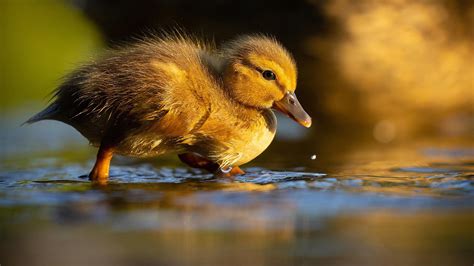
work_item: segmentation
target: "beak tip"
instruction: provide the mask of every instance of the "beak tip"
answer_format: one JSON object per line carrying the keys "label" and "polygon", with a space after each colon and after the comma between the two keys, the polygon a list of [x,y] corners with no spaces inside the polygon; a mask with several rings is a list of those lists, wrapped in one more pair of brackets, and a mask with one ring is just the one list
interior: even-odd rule
{"label": "beak tip", "polygon": [[312,124],[312,119],[310,118],[308,119],[307,119],[301,122],[303,123],[301,123],[304,127],[309,128],[310,128]]}

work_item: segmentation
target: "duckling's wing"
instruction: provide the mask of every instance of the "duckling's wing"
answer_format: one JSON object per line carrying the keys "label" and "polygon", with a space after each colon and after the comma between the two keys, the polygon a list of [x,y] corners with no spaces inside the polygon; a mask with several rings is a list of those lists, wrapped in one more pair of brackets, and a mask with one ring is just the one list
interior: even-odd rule
{"label": "duckling's wing", "polygon": [[150,125],[153,131],[165,137],[182,137],[198,130],[203,125],[210,115],[211,110],[210,107],[203,106],[202,103],[196,103],[192,101],[180,101],[175,103],[171,106],[164,106],[159,111],[155,111],[142,118],[143,119],[147,120],[144,124],[150,123]]}
{"label": "duckling's wing", "polygon": [[165,46],[172,44],[172,46],[161,50],[161,56],[158,56],[151,60],[150,64],[153,71],[149,75],[155,76],[149,79],[150,83],[154,83],[161,88],[158,94],[160,107],[150,111],[147,115],[141,117],[145,119],[155,121],[155,129],[159,132],[167,136],[182,136],[197,131],[204,123],[211,114],[212,103],[221,99],[216,89],[219,86],[210,71],[202,57],[206,52],[192,44],[183,42],[167,43]]}
{"label": "duckling's wing", "polygon": [[28,121],[32,122],[44,119],[56,119],[73,126],[92,142],[95,146],[105,137],[112,135],[117,138],[134,138],[138,143],[144,134],[154,135],[158,139],[181,137],[199,128],[207,119],[210,113],[209,88],[216,86],[209,77],[210,75],[201,61],[201,48],[191,42],[183,40],[160,40],[141,44],[117,51],[113,51],[102,58],[83,66],[68,76],[65,81],[55,92],[54,109],[54,116],[51,115],[49,108]]}
{"label": "duckling's wing", "polygon": [[183,136],[199,128],[209,118],[210,110],[205,101],[200,100],[190,89],[186,82],[173,82],[166,74],[155,69],[143,69],[150,66],[144,62],[131,64],[128,68],[119,64],[122,62],[113,62],[109,61],[84,66],[70,75],[62,85],[56,90],[53,102],[45,109],[27,120],[24,124],[30,124],[38,121],[50,119],[61,121],[74,127],[94,145],[99,145],[101,140],[106,136],[113,134],[122,135],[118,138],[135,138],[134,142],[145,133],[152,133],[156,139]]}

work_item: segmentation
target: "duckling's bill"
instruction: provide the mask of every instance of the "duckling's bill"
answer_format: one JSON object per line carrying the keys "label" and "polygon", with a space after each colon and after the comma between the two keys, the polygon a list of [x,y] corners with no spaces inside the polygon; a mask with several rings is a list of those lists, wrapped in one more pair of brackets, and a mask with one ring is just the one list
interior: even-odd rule
{"label": "duckling's bill", "polygon": [[294,92],[287,92],[281,100],[274,103],[273,108],[281,112],[294,120],[303,126],[309,128],[312,123],[312,118],[308,115],[299,102]]}

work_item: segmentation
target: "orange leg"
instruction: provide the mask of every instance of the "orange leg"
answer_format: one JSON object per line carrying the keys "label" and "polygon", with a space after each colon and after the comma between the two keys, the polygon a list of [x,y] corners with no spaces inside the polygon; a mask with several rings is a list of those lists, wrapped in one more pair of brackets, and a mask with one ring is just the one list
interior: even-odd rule
{"label": "orange leg", "polygon": [[109,174],[110,163],[113,156],[114,149],[112,147],[101,144],[101,145],[98,152],[96,161],[94,166],[89,175],[89,179],[93,181],[107,181]]}
{"label": "orange leg", "polygon": [[229,174],[232,176],[237,175],[241,175],[245,174],[245,170],[244,172],[239,166],[234,166],[230,172]]}

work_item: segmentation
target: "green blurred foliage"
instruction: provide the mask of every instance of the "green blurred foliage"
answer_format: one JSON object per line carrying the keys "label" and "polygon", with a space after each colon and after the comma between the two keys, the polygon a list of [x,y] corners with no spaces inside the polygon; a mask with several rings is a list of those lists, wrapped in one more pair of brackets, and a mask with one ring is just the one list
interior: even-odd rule
{"label": "green blurred foliage", "polygon": [[78,63],[91,57],[93,51],[102,44],[101,36],[92,23],[86,19],[80,11],[63,1],[53,0],[43,0],[39,1],[31,0],[1,0],[0,5],[0,83],[1,96],[0,101],[0,106],[4,109],[34,101],[46,101],[45,96],[57,86],[63,76]]}

